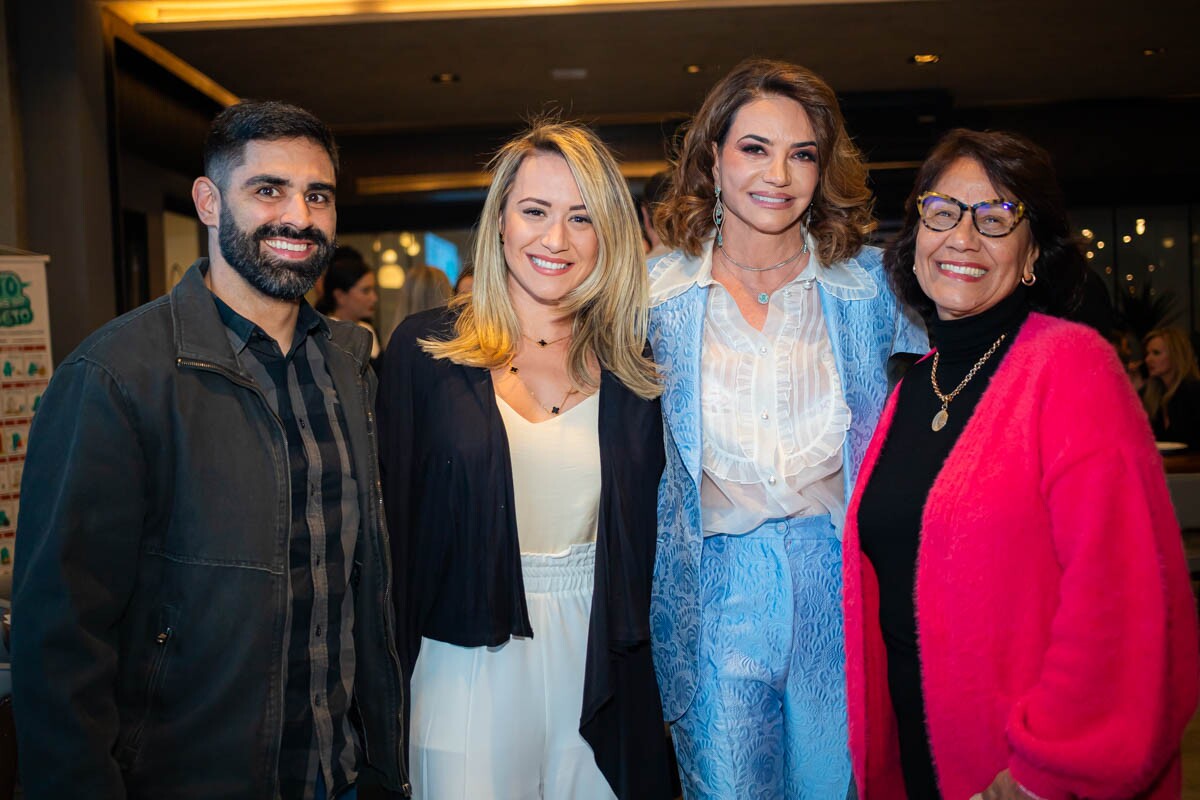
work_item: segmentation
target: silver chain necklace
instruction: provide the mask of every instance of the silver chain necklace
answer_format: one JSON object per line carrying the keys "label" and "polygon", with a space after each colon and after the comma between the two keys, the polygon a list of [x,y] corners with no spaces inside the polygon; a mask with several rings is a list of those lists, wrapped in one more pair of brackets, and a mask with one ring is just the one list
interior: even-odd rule
{"label": "silver chain necklace", "polygon": [[799,251],[785,259],[773,265],[765,267],[755,267],[744,264],[732,257],[721,244],[718,248],[725,259],[734,265],[745,271],[759,273],[773,271],[781,268],[791,263],[800,257],[810,251],[806,240],[802,247]]}

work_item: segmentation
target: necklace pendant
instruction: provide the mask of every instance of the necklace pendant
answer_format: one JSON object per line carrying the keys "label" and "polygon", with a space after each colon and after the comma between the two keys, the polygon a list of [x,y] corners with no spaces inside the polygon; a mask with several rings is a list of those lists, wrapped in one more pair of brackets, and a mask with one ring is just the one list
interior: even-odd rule
{"label": "necklace pendant", "polygon": [[944,406],[932,419],[931,427],[934,432],[942,430],[948,422],[948,411]]}
{"label": "necklace pendant", "polygon": [[549,344],[543,339],[539,339],[536,343],[539,347],[544,348]]}
{"label": "necklace pendant", "polygon": [[558,415],[560,412],[560,407],[558,406],[552,406],[549,412],[553,415]]}
{"label": "necklace pendant", "polygon": [[759,294],[757,298],[759,303],[766,305],[769,301],[770,297],[768,293],[764,292]]}

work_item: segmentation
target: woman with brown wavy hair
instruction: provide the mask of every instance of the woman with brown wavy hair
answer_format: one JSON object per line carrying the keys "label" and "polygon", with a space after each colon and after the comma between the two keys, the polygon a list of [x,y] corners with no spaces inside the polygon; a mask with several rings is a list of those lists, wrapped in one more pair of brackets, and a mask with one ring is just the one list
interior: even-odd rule
{"label": "woman with brown wavy hair", "polygon": [[667,464],[659,499],[659,536],[651,614],[654,655],[666,717],[672,724],[686,798],[835,798],[845,795],[849,783],[842,634],[840,538],[847,496],[888,391],[884,365],[894,352],[926,352],[926,336],[904,316],[882,273],[880,252],[863,244],[873,224],[864,163],[846,132],[833,90],[811,71],[785,62],[755,59],[739,65],[712,89],[682,140],[667,199],[657,209],[656,224],[675,251],[651,263],[651,343],[663,377]]}

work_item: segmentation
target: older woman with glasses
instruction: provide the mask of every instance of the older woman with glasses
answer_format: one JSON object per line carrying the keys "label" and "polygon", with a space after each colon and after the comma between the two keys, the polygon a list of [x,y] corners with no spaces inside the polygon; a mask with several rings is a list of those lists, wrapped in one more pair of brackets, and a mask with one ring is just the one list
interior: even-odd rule
{"label": "older woman with glasses", "polygon": [[909,372],[891,397],[868,451],[848,514],[845,544],[846,625],[851,749],[859,793],[864,800],[941,798],[1179,798],[1181,734],[1196,705],[1198,668],[1196,618],[1181,541],[1149,426],[1115,352],[1096,332],[1057,317],[1071,306],[1087,268],[1069,230],[1049,156],[1019,135],[956,130],[942,140],[919,171],[902,231],[883,261],[898,295],[926,314],[937,349]]}

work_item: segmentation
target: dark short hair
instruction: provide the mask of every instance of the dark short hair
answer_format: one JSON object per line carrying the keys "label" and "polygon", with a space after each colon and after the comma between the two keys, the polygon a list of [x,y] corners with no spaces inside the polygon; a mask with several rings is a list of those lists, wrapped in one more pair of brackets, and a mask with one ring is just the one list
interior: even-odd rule
{"label": "dark short hair", "polygon": [[896,295],[928,319],[936,312],[935,305],[923,292],[913,271],[916,241],[921,226],[917,206],[917,196],[932,189],[940,177],[955,161],[965,158],[978,162],[996,189],[1011,195],[1008,199],[1023,202],[1034,243],[1039,247],[1039,255],[1034,265],[1035,283],[1027,292],[1032,308],[1061,317],[1078,306],[1087,269],[1082,250],[1070,231],[1064,200],[1049,153],[1026,137],[1010,132],[982,132],[956,128],[943,136],[919,169],[913,189],[906,202],[903,225],[897,237],[884,253],[884,266]]}
{"label": "dark short hair", "polygon": [[315,306],[318,311],[328,314],[336,310],[336,300],[334,296],[334,290],[348,291],[354,286],[367,274],[372,271],[359,251],[349,246],[338,246],[335,251],[324,277],[322,294]]}
{"label": "dark short hair", "polygon": [[297,138],[311,141],[324,149],[332,162],[336,174],[339,169],[339,159],[336,144],[329,128],[311,112],[297,106],[277,101],[244,100],[223,110],[213,120],[204,144],[204,173],[222,188],[231,171],[241,165],[246,144],[252,141],[274,141]]}

